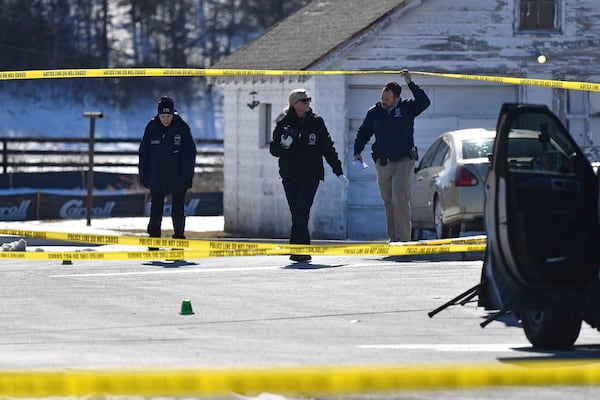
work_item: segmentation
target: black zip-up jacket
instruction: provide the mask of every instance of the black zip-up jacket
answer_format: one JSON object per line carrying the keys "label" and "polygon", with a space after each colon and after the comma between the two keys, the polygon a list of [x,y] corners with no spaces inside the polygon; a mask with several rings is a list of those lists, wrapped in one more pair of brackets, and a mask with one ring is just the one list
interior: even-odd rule
{"label": "black zip-up jacket", "polygon": [[192,186],[196,155],[196,147],[189,126],[179,115],[175,114],[171,124],[167,127],[163,126],[157,114],[147,125],[139,148],[139,162],[138,166],[140,182],[152,191],[169,194],[184,191]]}
{"label": "black zip-up jacket", "polygon": [[375,134],[375,141],[372,146],[373,159],[384,157],[391,160],[397,160],[411,155],[410,151],[414,146],[414,118],[430,106],[430,100],[423,90],[412,82],[407,85],[413,93],[414,99],[401,100],[389,114],[382,106],[380,102],[368,110],[366,117],[358,130],[354,145],[354,155],[360,154],[371,137]]}
{"label": "black zip-up jacket", "polygon": [[[303,180],[315,179],[324,180],[323,156],[331,167],[335,175],[339,176],[343,174],[341,164],[333,142],[322,118],[316,115],[310,110],[303,120],[299,119],[292,108],[284,117],[279,119],[273,132],[273,136],[270,146],[270,153],[274,156],[279,158],[279,172],[282,179]],[[289,149],[283,148],[280,143],[283,134],[289,134],[293,137],[293,141]]]}

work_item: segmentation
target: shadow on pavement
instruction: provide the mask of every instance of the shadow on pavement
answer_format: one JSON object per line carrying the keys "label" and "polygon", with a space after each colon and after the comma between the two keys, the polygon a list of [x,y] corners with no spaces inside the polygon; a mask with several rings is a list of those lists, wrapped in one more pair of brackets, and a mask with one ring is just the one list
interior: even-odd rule
{"label": "shadow on pavement", "polygon": [[448,253],[426,254],[415,255],[397,256],[391,256],[383,257],[381,260],[395,262],[437,262],[460,261],[484,261],[484,252],[464,252],[462,253]]}
{"label": "shadow on pavement", "polygon": [[308,269],[315,269],[334,268],[341,267],[345,264],[335,265],[313,264],[309,262],[293,262],[288,265],[282,268],[285,269],[303,269],[301,270]]}
{"label": "shadow on pavement", "polygon": [[[515,364],[519,366],[524,366],[520,363],[531,361],[533,362],[546,361],[580,361],[585,364],[596,364],[600,362],[600,345],[574,345],[571,349],[559,350],[549,350],[537,349],[532,346],[513,348],[513,350],[533,354],[528,357],[514,357],[498,358],[498,361],[508,364]],[[539,356],[541,354],[546,355],[542,360]]]}
{"label": "shadow on pavement", "polygon": [[153,261],[145,263],[142,265],[156,266],[166,268],[178,268],[183,266],[198,265],[198,264],[194,262],[190,262],[183,260],[175,260],[169,261],[171,260],[167,261]]}

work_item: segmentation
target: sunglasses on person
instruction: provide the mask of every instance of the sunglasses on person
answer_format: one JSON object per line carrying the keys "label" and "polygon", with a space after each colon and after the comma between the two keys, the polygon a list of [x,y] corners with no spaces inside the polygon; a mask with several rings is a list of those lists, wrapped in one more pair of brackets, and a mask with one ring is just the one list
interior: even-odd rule
{"label": "sunglasses on person", "polygon": [[312,99],[309,97],[307,98],[302,98],[297,100],[296,102],[301,102],[302,104],[306,104],[311,102]]}

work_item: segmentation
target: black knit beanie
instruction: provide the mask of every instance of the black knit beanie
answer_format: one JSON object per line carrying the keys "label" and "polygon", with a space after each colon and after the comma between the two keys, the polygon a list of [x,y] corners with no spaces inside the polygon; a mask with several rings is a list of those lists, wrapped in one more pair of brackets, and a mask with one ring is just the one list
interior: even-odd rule
{"label": "black knit beanie", "polygon": [[159,99],[158,108],[158,114],[174,114],[174,101],[170,97],[164,96]]}

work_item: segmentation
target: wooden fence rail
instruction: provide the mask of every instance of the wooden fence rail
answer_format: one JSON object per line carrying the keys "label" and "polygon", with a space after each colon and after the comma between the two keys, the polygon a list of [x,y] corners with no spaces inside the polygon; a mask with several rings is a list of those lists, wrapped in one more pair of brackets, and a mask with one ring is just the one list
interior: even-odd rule
{"label": "wooden fence rail", "polygon": [[[0,165],[3,173],[24,171],[34,168],[38,171],[48,168],[88,168],[90,138],[75,138],[53,137],[44,138],[36,137],[0,137],[1,152]],[[125,167],[137,167],[138,147],[141,139],[119,138],[94,138],[94,167],[114,168]],[[223,169],[223,139],[195,139],[198,153],[197,168]],[[207,158],[211,158],[211,162],[204,162]]]}

